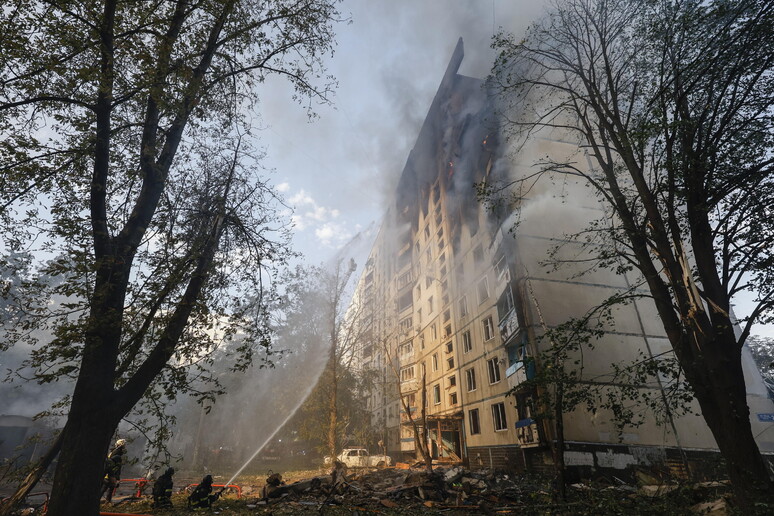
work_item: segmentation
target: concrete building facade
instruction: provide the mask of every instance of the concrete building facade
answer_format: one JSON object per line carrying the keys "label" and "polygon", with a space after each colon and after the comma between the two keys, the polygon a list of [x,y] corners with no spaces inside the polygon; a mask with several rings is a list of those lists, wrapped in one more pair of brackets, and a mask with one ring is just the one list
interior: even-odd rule
{"label": "concrete building facade", "polygon": [[[538,356],[546,344],[539,338],[544,329],[581,315],[613,294],[638,284],[636,276],[600,269],[580,274],[577,267],[558,269],[549,264],[548,256],[580,263],[589,249],[566,238],[602,213],[594,197],[577,184],[557,183],[535,185],[519,210],[520,224],[513,227],[513,213],[485,209],[477,197],[476,185],[496,175],[508,178],[528,174],[533,155],[560,154],[588,166],[593,166],[579,147],[550,135],[537,137],[520,151],[523,159],[514,161],[497,126],[493,102],[480,80],[457,74],[464,52],[459,40],[408,160],[356,289],[357,316],[368,333],[358,352],[358,366],[375,370],[380,378],[368,395],[368,410],[389,454],[402,461],[418,457],[411,420],[419,420],[424,392],[429,446],[435,461],[465,462],[472,467],[535,469],[550,467],[555,433],[553,422],[534,418],[539,393],[524,382],[534,376],[536,364],[528,358]],[[582,469],[595,470],[660,465],[682,473],[691,472],[693,456],[716,452],[715,442],[694,405],[692,413],[681,416],[669,413],[659,418],[646,414],[639,426],[621,429],[610,411],[579,409],[564,415],[567,463]],[[582,380],[600,383],[611,374],[612,364],[624,364],[642,357],[668,357],[671,352],[653,305],[643,299],[614,308],[614,321],[592,349],[584,350]],[[754,415],[774,413],[774,406],[748,353],[747,375],[754,426],[762,451],[774,451],[774,430]],[[658,379],[641,389],[660,393],[664,387]],[[569,192],[570,197],[556,195],[556,188]],[[401,398],[408,404],[410,416],[402,407]]]}

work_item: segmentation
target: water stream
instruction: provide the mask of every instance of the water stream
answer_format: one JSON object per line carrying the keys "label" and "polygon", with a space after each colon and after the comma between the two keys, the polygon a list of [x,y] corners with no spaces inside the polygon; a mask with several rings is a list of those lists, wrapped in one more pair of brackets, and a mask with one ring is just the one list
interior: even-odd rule
{"label": "water stream", "polygon": [[249,458],[236,472],[228,481],[226,485],[231,484],[234,480],[252,461],[260,452],[274,437],[279,431],[297,411],[301,406],[309,395],[318,382],[315,378],[315,381],[310,384],[306,391],[293,409],[268,437],[255,451]]}

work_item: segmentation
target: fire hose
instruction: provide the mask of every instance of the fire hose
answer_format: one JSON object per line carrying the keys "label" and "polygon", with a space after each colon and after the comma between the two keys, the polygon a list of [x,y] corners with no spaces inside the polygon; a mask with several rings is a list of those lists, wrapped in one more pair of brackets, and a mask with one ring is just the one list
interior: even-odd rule
{"label": "fire hose", "polygon": [[[222,494],[226,489],[231,488],[235,490],[237,494],[237,498],[242,498],[242,491],[239,485],[231,484],[212,484],[212,487],[220,487],[221,489],[218,495]],[[199,484],[189,484],[185,489],[189,489],[198,485]]]}

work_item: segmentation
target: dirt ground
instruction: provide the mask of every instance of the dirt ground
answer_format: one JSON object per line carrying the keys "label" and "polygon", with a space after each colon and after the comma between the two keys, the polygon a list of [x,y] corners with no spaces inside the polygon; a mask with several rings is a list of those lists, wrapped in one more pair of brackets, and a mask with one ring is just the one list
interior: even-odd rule
{"label": "dirt ground", "polygon": [[[716,516],[733,514],[723,498],[728,495],[728,487],[724,482],[687,485],[673,484],[653,486],[608,485],[604,483],[578,484],[568,487],[567,501],[559,502],[553,492],[550,479],[537,476],[512,476],[486,471],[440,468],[432,477],[420,470],[399,470],[388,468],[383,470],[349,471],[335,484],[328,471],[314,470],[286,472],[274,498],[262,498],[266,477],[243,476],[236,480],[243,494],[239,499],[235,490],[230,490],[210,509],[203,510],[204,513],[228,515],[333,515],[364,516],[374,514],[393,515],[434,514],[457,515],[477,514],[560,515],[600,516],[607,515],[648,515],[659,516],[701,514]],[[173,496],[174,509],[164,510],[153,509],[149,499],[127,500],[116,505],[103,505],[104,511],[165,516],[192,515],[186,507],[187,492],[177,490],[185,486],[188,479],[176,478],[176,492]],[[226,480],[215,478],[215,485]]]}

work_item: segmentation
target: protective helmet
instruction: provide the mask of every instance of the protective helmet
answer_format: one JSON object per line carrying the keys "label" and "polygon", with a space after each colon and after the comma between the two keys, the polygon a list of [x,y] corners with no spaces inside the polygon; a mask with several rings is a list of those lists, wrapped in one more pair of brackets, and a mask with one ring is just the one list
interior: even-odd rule
{"label": "protective helmet", "polygon": [[124,439],[118,439],[115,444],[117,446],[123,446],[125,445],[127,441]]}

